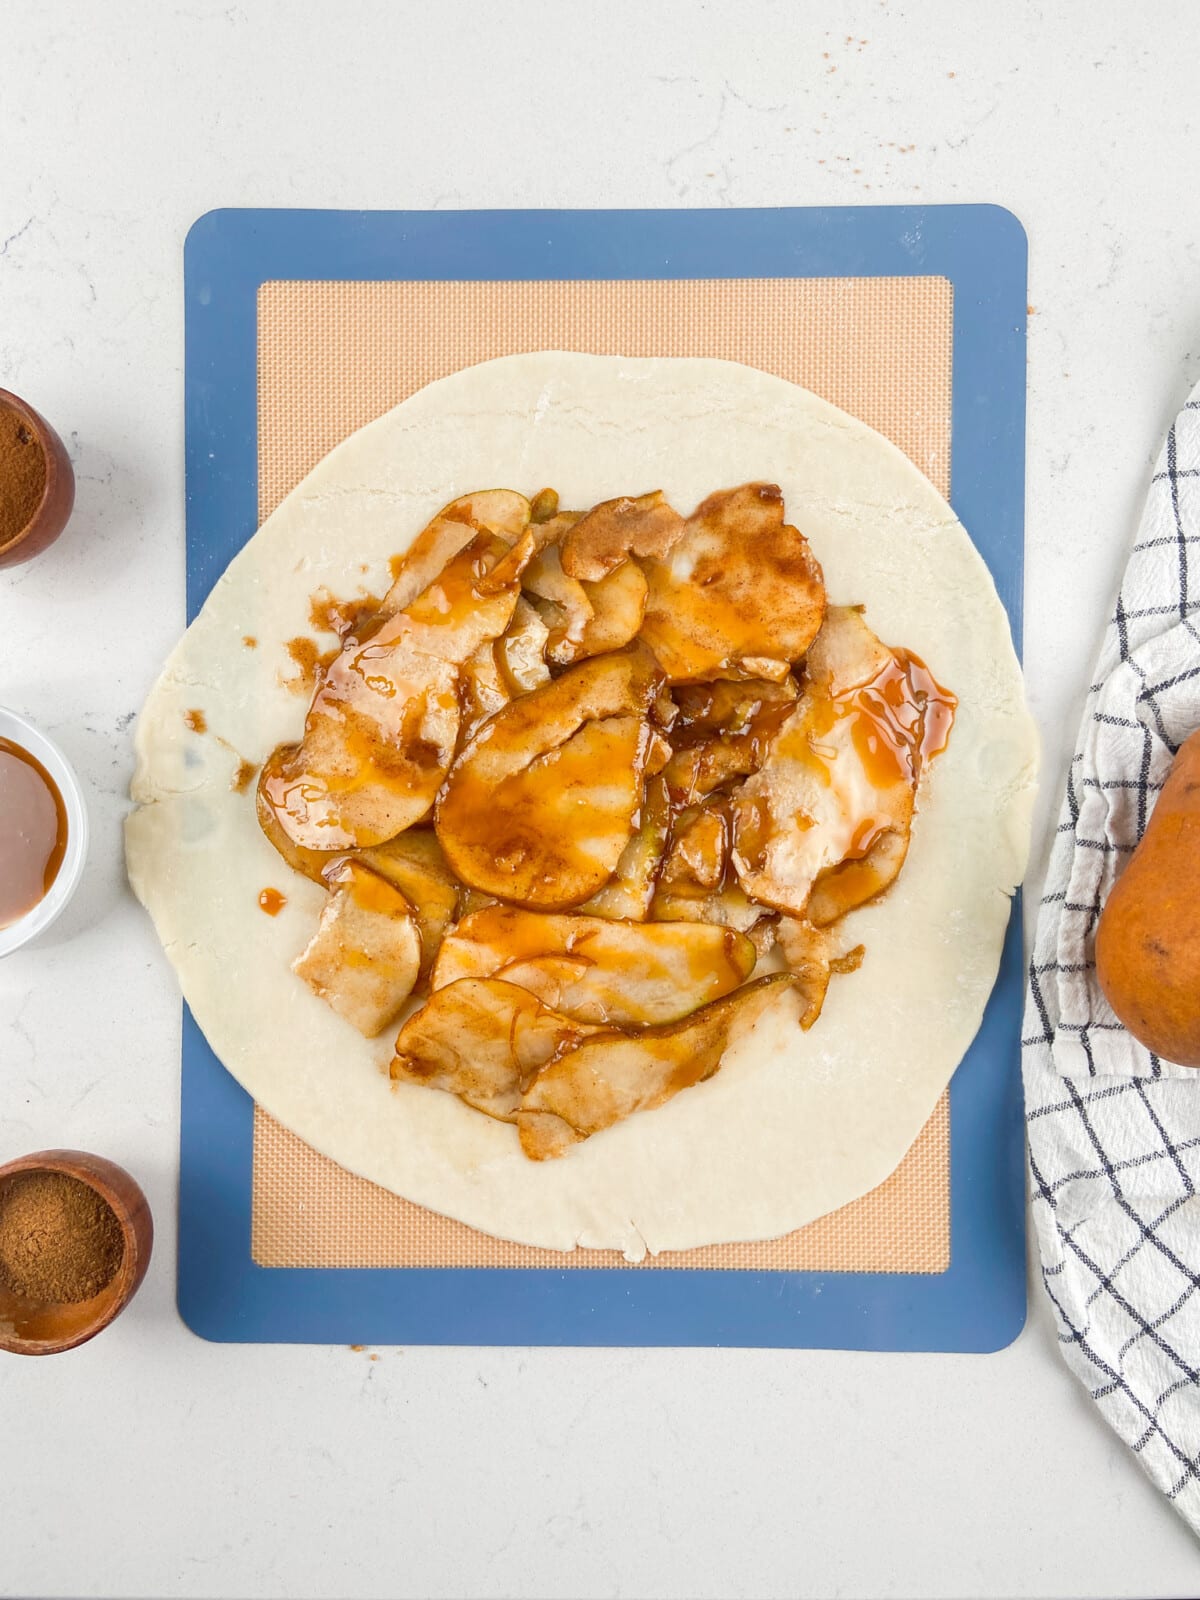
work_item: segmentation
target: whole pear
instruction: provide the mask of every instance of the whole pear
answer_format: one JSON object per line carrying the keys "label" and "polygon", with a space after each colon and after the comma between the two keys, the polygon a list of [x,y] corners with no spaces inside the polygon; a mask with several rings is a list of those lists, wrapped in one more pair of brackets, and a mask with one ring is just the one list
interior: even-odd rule
{"label": "whole pear", "polygon": [[1097,978],[1110,1006],[1131,1034],[1149,1050],[1171,1063],[1200,1068],[1200,729],[1180,747],[1141,840],[1103,907],[1095,942]]}

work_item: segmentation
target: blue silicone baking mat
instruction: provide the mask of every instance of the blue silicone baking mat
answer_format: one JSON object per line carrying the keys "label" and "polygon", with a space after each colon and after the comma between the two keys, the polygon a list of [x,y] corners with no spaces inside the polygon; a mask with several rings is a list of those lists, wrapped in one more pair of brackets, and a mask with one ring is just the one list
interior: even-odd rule
{"label": "blue silicone baking mat", "polygon": [[[945,277],[953,287],[952,501],[990,567],[1019,644],[1022,582],[1026,240],[1012,214],[990,206],[646,212],[336,212],[225,210],[208,213],[191,229],[186,248],[187,579],[190,620],[225,566],[258,526],[257,304],[265,282],[501,282]],[[183,1319],[199,1334],[216,1340],[396,1343],[761,1346],[964,1351],[996,1350],[1014,1339],[1025,1316],[1023,1131],[1019,1071],[1019,1029],[1023,983],[1019,912],[1014,911],[996,985],[979,1032],[950,1089],[950,1261],[943,1273],[516,1267],[259,1267],[250,1256],[254,1105],[217,1061],[188,1011],[184,1014],[178,1300]]]}

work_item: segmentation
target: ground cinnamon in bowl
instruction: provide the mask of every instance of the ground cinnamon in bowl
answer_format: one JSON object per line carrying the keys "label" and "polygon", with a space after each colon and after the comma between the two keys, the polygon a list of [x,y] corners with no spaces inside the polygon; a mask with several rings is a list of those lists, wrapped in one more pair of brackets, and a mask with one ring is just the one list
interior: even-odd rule
{"label": "ground cinnamon in bowl", "polygon": [[41,441],[22,415],[11,407],[0,403],[0,546],[6,544],[25,529],[37,510],[45,490],[47,474],[46,454]]}
{"label": "ground cinnamon in bowl", "polygon": [[70,1304],[90,1299],[109,1285],[121,1265],[125,1243],[118,1218],[106,1201],[86,1183],[61,1171],[20,1171],[0,1184],[0,1287],[27,1300],[47,1304]]}

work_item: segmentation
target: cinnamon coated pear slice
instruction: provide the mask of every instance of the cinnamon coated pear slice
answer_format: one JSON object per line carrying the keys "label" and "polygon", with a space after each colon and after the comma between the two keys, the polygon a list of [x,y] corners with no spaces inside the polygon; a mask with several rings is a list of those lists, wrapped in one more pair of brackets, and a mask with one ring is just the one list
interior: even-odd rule
{"label": "cinnamon coated pear slice", "polygon": [[833,607],[807,657],[805,690],[771,740],[761,770],[742,785],[732,800],[734,866],[745,893],[759,901],[822,928],[883,892],[899,874],[908,848],[916,791],[924,763],[946,744],[955,703],[914,656],[883,645],[854,607]]}
{"label": "cinnamon coated pear slice", "polygon": [[583,1022],[612,1025],[657,1025],[681,1018],[740,986],[749,976],[756,960],[753,944],[737,931],[697,922],[679,924],[626,922],[581,915],[544,915],[498,904],[466,916],[441,946],[430,984],[435,991],[463,977],[497,977],[526,989],[559,1012]]}
{"label": "cinnamon coated pear slice", "polygon": [[800,660],[818,632],[826,605],[822,571],[802,533],[785,523],[782,491],[775,484],[753,483],[712,494],[696,509],[665,556],[649,556],[642,564],[650,584],[642,635],[674,684],[732,677],[785,679],[791,663]]}
{"label": "cinnamon coated pear slice", "polygon": [[270,760],[259,794],[294,845],[311,850],[343,850],[380,844],[423,818],[429,810],[453,758],[462,716],[458,691],[461,670],[482,644],[503,634],[512,617],[520,591],[520,576],[533,551],[528,529],[511,548],[495,533],[476,534],[422,593],[361,641],[352,638],[330,667],[311,704],[300,743]]}
{"label": "cinnamon coated pear slice", "polygon": [[648,593],[647,581],[640,567],[628,560],[596,582],[580,582],[578,586],[582,591],[590,611],[574,634],[567,630],[550,630],[546,657],[559,666],[622,647],[636,637],[642,624]]}
{"label": "cinnamon coated pear slice", "polygon": [[435,827],[447,860],[463,882],[482,892],[537,909],[560,910],[579,904],[600,889],[612,874],[634,830],[642,798],[645,764],[652,740],[647,714],[663,678],[649,652],[637,644],[580,663],[549,683],[511,702],[487,721],[454,762],[436,803]]}
{"label": "cinnamon coated pear slice", "polygon": [[680,1092],[714,1075],[735,1032],[750,1027],[795,980],[785,972],[759,979],[676,1023],[631,1033],[608,1029],[596,1033],[543,1066],[523,1096],[516,1116],[522,1149],[529,1159],[544,1160],[564,1155],[573,1145],[635,1113],[656,1109]]}
{"label": "cinnamon coated pear slice", "polygon": [[[266,837],[292,869],[328,888],[330,869],[335,871],[345,859],[358,860],[397,887],[411,904],[418,923],[422,947],[422,976],[429,971],[439,946],[458,909],[461,888],[449,868],[433,831],[424,827],[409,829],[381,845],[348,853],[329,853],[296,847],[278,823],[274,810],[265,800],[260,786],[256,799],[258,820]],[[281,754],[277,750],[262,771],[268,777],[271,765]]]}
{"label": "cinnamon coated pear slice", "polygon": [[817,928],[804,919],[780,917],[776,927],[776,943],[786,966],[796,979],[801,1008],[800,1027],[807,1032],[821,1015],[832,976],[858,971],[865,955],[865,947],[860,944],[850,949],[840,949],[834,930]]}
{"label": "cinnamon coated pear slice", "polygon": [[431,969],[438,950],[457,913],[461,893],[460,886],[449,868],[433,831],[425,827],[407,830],[393,839],[358,853],[354,857],[398,889],[411,904],[421,938],[421,973],[424,977]]}
{"label": "cinnamon coated pear slice", "polygon": [[332,892],[311,942],[291,966],[320,999],[368,1038],[376,1036],[396,1017],[417,981],[421,959],[421,939],[413,908],[402,892],[362,864],[345,860],[330,870],[328,878]]}
{"label": "cinnamon coated pear slice", "polygon": [[377,616],[382,619],[404,609],[430,586],[451,560],[479,534],[494,534],[506,545],[514,544],[530,525],[532,505],[525,497],[511,490],[495,489],[464,495],[444,506],[422,531],[395,565],[393,583],[382,602]]}
{"label": "cinnamon coated pear slice", "polygon": [[683,532],[684,520],[666,501],[660,490],[637,497],[622,497],[599,503],[571,526],[560,539],[562,568],[569,576],[596,583],[616,569],[631,556],[664,558]]}
{"label": "cinnamon coated pear slice", "polygon": [[511,1120],[536,1072],[563,1049],[572,1047],[591,1030],[555,1013],[528,991],[498,979],[463,978],[437,991],[400,1029],[389,1074],[394,1081],[411,1083],[457,1095],[469,1106],[502,1120]]}
{"label": "cinnamon coated pear slice", "polygon": [[549,631],[543,619],[523,595],[517,601],[511,622],[504,634],[492,647],[501,676],[510,698],[529,692],[549,681],[550,675],[545,656]]}
{"label": "cinnamon coated pear slice", "polygon": [[790,673],[781,683],[760,679],[740,681],[719,680],[705,684],[680,686],[673,692],[679,713],[670,733],[674,752],[664,774],[675,806],[688,807],[731,781],[757,772],[765,757],[769,741],[798,699],[799,689]]}
{"label": "cinnamon coated pear slice", "polygon": [[580,912],[599,917],[643,922],[647,917],[668,843],[671,818],[671,804],[666,784],[661,774],[648,777],[636,829],[622,853],[611,877],[599,891],[579,907]]}

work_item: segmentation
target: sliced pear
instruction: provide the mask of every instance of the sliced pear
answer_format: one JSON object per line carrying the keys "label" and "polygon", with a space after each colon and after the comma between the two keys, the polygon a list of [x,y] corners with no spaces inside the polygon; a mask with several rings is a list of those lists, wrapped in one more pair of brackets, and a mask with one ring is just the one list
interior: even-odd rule
{"label": "sliced pear", "polygon": [[552,1012],[528,991],[500,980],[465,978],[437,991],[400,1029],[389,1073],[394,1081],[413,1083],[457,1095],[472,1107],[502,1120],[512,1120],[523,1093],[540,1067],[593,1031]]}
{"label": "sliced pear", "polygon": [[689,683],[724,677],[786,676],[787,664],[801,658],[817,633],[826,607],[822,571],[801,532],[784,522],[783,498],[776,484],[754,483],[713,494],[698,507],[665,557],[651,557],[642,562],[650,585],[642,634],[672,682]]}
{"label": "sliced pear", "polygon": [[[741,933],[700,923],[664,924],[623,924],[609,921],[608,927],[655,931],[668,928],[706,934],[703,940],[684,938],[675,933],[666,958],[659,951],[646,955],[644,967],[633,966],[643,953],[633,944],[624,958],[625,971],[610,952],[594,963],[587,955],[537,957],[507,963],[495,975],[534,994],[554,1010],[580,1021],[609,1026],[654,1026],[681,1019],[714,998],[732,991],[748,978],[757,959],[753,944]],[[687,970],[691,945],[701,945],[694,967]]]}
{"label": "sliced pear", "polygon": [[555,748],[487,792],[472,786],[470,803],[461,776],[437,812],[439,836],[460,877],[485,891],[522,904],[551,910],[570,907],[588,898],[610,877],[631,834],[640,797],[646,726],[636,715],[591,720]]}
{"label": "sliced pear", "polygon": [[292,869],[328,888],[330,870],[336,871],[346,859],[358,860],[399,889],[411,905],[421,937],[421,976],[428,973],[439,945],[457,913],[461,890],[443,855],[432,829],[413,828],[380,845],[348,854],[313,851],[294,845],[279,825],[273,810],[263,799],[260,791],[256,798],[258,821],[267,837]]}
{"label": "sliced pear", "polygon": [[477,911],[485,909],[498,903],[496,897],[485,894],[480,891],[468,886],[460,890],[459,913],[460,919]]}
{"label": "sliced pear", "polygon": [[670,762],[673,752],[669,740],[655,728],[651,728],[646,763],[646,777],[656,777],[662,773]]}
{"label": "sliced pear", "polygon": [[691,806],[677,815],[672,825],[670,845],[660,871],[650,911],[652,921],[709,923],[750,934],[765,914],[762,907],[753,903],[727,872],[730,832],[728,815],[723,805]]}
{"label": "sliced pear", "polygon": [[506,689],[510,698],[529,692],[550,680],[550,672],[545,660],[549,629],[541,616],[523,595],[518,599],[509,627],[494,648],[495,657]]}
{"label": "sliced pear", "polygon": [[438,799],[434,822],[448,861],[462,881],[481,891],[541,909],[563,909],[578,904],[600,889],[612,874],[631,835],[641,799],[649,733],[646,714],[662,679],[652,658],[640,645],[582,662],[550,683],[515,700],[490,719],[457,758]]}
{"label": "sliced pear", "polygon": [[679,717],[679,708],[664,680],[663,686],[653,702],[652,715],[655,724],[661,729],[668,732],[672,731]]}
{"label": "sliced pear", "polygon": [[640,567],[632,562],[625,562],[599,581],[580,584],[591,613],[574,636],[569,628],[550,629],[546,656],[556,664],[563,665],[622,647],[636,637],[642,624],[648,592],[647,580]]}
{"label": "sliced pear", "polygon": [[[861,857],[844,860],[818,873],[806,904],[806,914],[814,925],[820,927],[831,925],[850,911],[875,899],[887,889],[900,873],[907,855],[911,826],[911,813],[907,821],[880,828],[865,848]],[[862,848],[861,836],[851,842],[851,849]]]}
{"label": "sliced pear", "polygon": [[686,809],[677,816],[672,828],[670,848],[659,878],[660,888],[667,892],[685,886],[707,893],[718,888],[724,880],[728,854],[728,819],[721,808],[695,806]]}
{"label": "sliced pear", "polygon": [[760,917],[746,932],[746,936],[753,945],[759,962],[763,961],[775,947],[777,936],[778,914],[768,913]]}
{"label": "sliced pear", "polygon": [[762,906],[751,900],[737,882],[726,882],[721,888],[708,892],[678,879],[670,885],[659,884],[650,905],[649,918],[656,922],[692,921],[713,923],[720,926],[733,928],[752,937],[757,924],[769,914]]}
{"label": "sliced pear", "polygon": [[385,619],[406,608],[431,585],[451,560],[479,534],[493,534],[510,546],[524,533],[531,520],[531,504],[525,497],[510,490],[499,489],[473,493],[458,498],[441,509],[397,562],[393,582],[381,605],[378,616]]}
{"label": "sliced pear", "polygon": [[292,843],[309,849],[340,850],[380,844],[426,816],[453,758],[461,720],[458,690],[460,669],[484,643],[504,633],[517,602],[521,572],[533,549],[528,532],[511,548],[493,534],[477,535],[409,607],[390,617],[365,643],[351,642],[333,662],[308,711],[302,743],[270,762],[259,791]]}
{"label": "sliced pear", "polygon": [[517,1120],[522,1149],[530,1159],[543,1160],[563,1155],[574,1144],[638,1112],[656,1109],[680,1092],[714,1075],[734,1032],[745,1031],[795,982],[789,973],[766,976],[716,1001],[678,1022],[632,1034],[605,1029],[549,1061],[539,1072],[521,1099]]}
{"label": "sliced pear", "polygon": [[763,656],[745,656],[738,664],[738,674],[749,679],[760,678],[776,683],[785,683],[791,672],[791,664],[788,660]]}
{"label": "sliced pear", "polygon": [[906,854],[929,719],[945,726],[954,704],[914,659],[883,646],[855,608],[832,607],[808,657],[806,690],[772,740],[761,770],[742,785],[732,801],[734,832],[733,862],[743,889],[756,900],[822,927],[881,893],[897,876]]}
{"label": "sliced pear", "polygon": [[[571,658],[569,652],[581,643],[586,629],[593,619],[594,613],[588,594],[580,582],[564,573],[561,565],[559,547],[553,543],[543,544],[531,561],[523,577],[523,587],[548,630],[547,658],[554,659]],[[550,523],[537,530],[543,536]]]}
{"label": "sliced pear", "polygon": [[457,913],[460,895],[459,885],[448,865],[432,829],[408,829],[394,839],[361,852],[357,858],[399,890],[411,904],[421,937],[421,977],[428,974],[441,944]]}
{"label": "sliced pear", "polygon": [[671,731],[674,752],[666,770],[666,780],[676,807],[689,807],[739,778],[753,774],[761,766],[771,737],[778,730],[800,693],[790,672],[781,684],[765,680],[734,681],[722,680],[700,685],[682,685],[674,691],[680,713]]}
{"label": "sliced pear", "polygon": [[309,849],[295,844],[282,827],[275,809],[268,799],[268,789],[281,781],[282,770],[298,749],[297,745],[285,745],[277,748],[262,765],[256,787],[256,816],[260,827],[267,839],[291,868],[314,881],[324,883],[324,871],[340,857],[340,852]]}
{"label": "sliced pear", "polygon": [[781,720],[798,698],[799,688],[791,674],[779,682],[764,679],[722,680],[678,686],[672,693],[680,714],[673,730],[677,738],[682,735],[735,738],[754,733],[765,720]]}
{"label": "sliced pear", "polygon": [[559,507],[559,495],[553,488],[548,487],[536,492],[530,503],[530,519],[536,526],[552,520],[557,514]]}
{"label": "sliced pear", "polygon": [[556,510],[553,515],[542,519],[534,518],[535,548],[539,551],[549,545],[560,545],[567,533],[581,518],[583,513],[571,510]]}
{"label": "sliced pear", "polygon": [[832,976],[856,971],[865,957],[865,947],[860,944],[839,954],[836,940],[829,930],[814,927],[806,918],[779,917],[775,931],[776,942],[788,969],[796,978],[801,1007],[800,1026],[805,1032],[812,1027],[821,1013]]}
{"label": "sliced pear", "polygon": [[627,714],[646,715],[662,684],[662,674],[650,652],[638,643],[579,664],[534,691],[513,700],[456,763],[447,791],[451,790],[459,777],[471,773],[494,783],[551,750],[588,721]]}
{"label": "sliced pear", "polygon": [[551,674],[545,659],[549,630],[537,611],[522,595],[518,599],[509,625],[501,638],[483,643],[462,669],[460,680],[460,698],[463,714],[459,737],[460,747],[471,738],[483,722],[515,697],[549,682]]}
{"label": "sliced pear", "polygon": [[347,860],[336,864],[327,875],[332,894],[322,913],[315,935],[291,967],[320,998],[368,1038],[376,1036],[396,1017],[417,981],[421,958],[421,941],[413,908],[401,892],[362,864]]}
{"label": "sliced pear", "polygon": [[682,808],[690,807],[736,780],[757,770],[751,749],[745,741],[713,739],[687,746],[674,752],[665,769],[665,776],[674,804]]}
{"label": "sliced pear", "polygon": [[464,977],[498,977],[530,990],[556,1010],[583,1022],[613,1025],[652,1025],[676,1020],[734,989],[750,975],[756,957],[752,944],[734,930],[696,923],[676,925],[623,922],[581,915],[544,915],[497,905],[465,917],[441,946],[431,982],[435,991]]}
{"label": "sliced pear", "polygon": [[598,582],[632,556],[664,558],[683,532],[684,520],[668,504],[659,490],[639,497],[621,497],[600,503],[576,522],[561,540],[563,571],[583,581]]}
{"label": "sliced pear", "polygon": [[459,678],[459,695],[461,714],[459,737],[460,745],[468,741],[487,719],[509,702],[512,697],[497,657],[498,641],[485,641],[462,667]]}
{"label": "sliced pear", "polygon": [[652,774],[652,761],[648,760],[645,794],[637,827],[619,858],[611,878],[597,893],[578,908],[581,913],[611,919],[643,921],[647,916],[668,842],[671,814],[671,806],[665,783]]}

